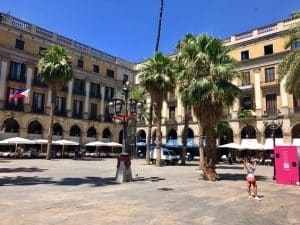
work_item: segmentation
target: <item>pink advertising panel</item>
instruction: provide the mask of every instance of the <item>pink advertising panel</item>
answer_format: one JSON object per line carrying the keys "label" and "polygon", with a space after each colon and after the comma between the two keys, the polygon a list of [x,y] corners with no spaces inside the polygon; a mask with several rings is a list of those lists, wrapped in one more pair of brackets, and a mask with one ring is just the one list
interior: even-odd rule
{"label": "pink advertising panel", "polygon": [[295,185],[299,185],[299,161],[298,157],[297,148],[296,146],[275,146],[275,156],[276,178],[276,183],[278,184]]}

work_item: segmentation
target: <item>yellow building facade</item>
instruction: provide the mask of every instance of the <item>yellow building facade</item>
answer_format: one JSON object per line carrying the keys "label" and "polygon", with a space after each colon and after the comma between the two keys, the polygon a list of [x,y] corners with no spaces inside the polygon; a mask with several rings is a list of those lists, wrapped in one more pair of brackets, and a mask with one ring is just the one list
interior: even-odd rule
{"label": "yellow building facade", "polygon": [[[108,102],[116,95],[122,91],[122,81],[126,79],[133,84],[135,75],[135,64],[111,55],[76,41],[4,13],[0,13],[0,113],[1,139],[17,136],[28,138],[47,138],[51,94],[46,85],[39,79],[36,66],[41,56],[41,51],[48,49],[54,45],[60,45],[66,48],[68,53],[72,58],[74,74],[73,79],[63,86],[57,95],[54,123],[54,139],[67,139],[77,141],[82,145],[90,141],[119,141],[119,135],[122,127],[112,122],[107,109]],[[30,89],[29,97],[22,100],[9,99],[9,95],[23,89]]]}
{"label": "yellow building facade", "polygon": [[[232,46],[231,56],[240,62],[239,69],[242,72],[243,80],[235,80],[234,83],[243,91],[243,96],[235,102],[234,106],[228,110],[224,119],[228,121],[231,129],[226,133],[221,135],[218,141],[222,144],[233,142],[247,146],[247,144],[263,144],[266,150],[273,147],[272,140],[274,131],[276,140],[276,144],[299,144],[300,132],[300,100],[285,92],[285,80],[280,82],[278,78],[278,66],[282,59],[291,50],[285,48],[287,41],[287,35],[290,28],[296,24],[300,24],[300,19],[289,19],[268,25],[232,36],[223,40],[225,45]],[[163,143],[174,142],[172,139],[176,139],[175,143],[182,144],[184,113],[180,97],[176,91],[175,95],[170,96],[168,101],[164,102],[162,111],[163,119],[162,133]],[[195,117],[191,113],[190,118],[188,138],[197,142],[198,130]],[[147,128],[140,126],[139,131],[143,136],[147,135]],[[245,118],[242,113],[249,110],[253,113],[252,116]],[[272,124],[279,124],[280,126],[273,129]],[[152,136],[155,136],[155,126],[152,129]],[[300,43],[296,43],[295,47],[300,47]],[[283,116],[283,118],[277,118]]]}

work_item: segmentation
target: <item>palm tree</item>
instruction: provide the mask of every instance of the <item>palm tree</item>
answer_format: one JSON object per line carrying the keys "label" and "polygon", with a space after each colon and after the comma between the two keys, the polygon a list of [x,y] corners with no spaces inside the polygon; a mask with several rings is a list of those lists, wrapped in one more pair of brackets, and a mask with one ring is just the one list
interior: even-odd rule
{"label": "palm tree", "polygon": [[290,49],[291,47],[291,50],[285,57],[281,62],[279,65],[279,77],[282,81],[285,77],[286,79],[286,87],[285,85],[286,90],[289,94],[293,94],[297,97],[299,98],[300,96],[300,47],[299,49],[300,41],[300,24],[298,23],[294,28],[293,26],[289,33],[289,39],[286,45],[286,49]]}
{"label": "palm tree", "polygon": [[38,64],[38,73],[42,81],[47,84],[51,92],[51,98],[50,115],[48,135],[47,155],[46,159],[50,160],[51,158],[52,141],[53,119],[55,107],[55,100],[57,91],[68,81],[72,79],[73,75],[72,63],[71,62],[71,57],[67,55],[65,48],[57,46],[55,46],[50,49],[44,52],[43,56],[40,60]]}
{"label": "palm tree", "polygon": [[[151,138],[151,134],[153,118],[153,106],[151,96],[150,99],[150,106],[149,111],[148,128],[147,142],[146,145],[147,145],[146,150],[146,164],[149,165],[150,163],[150,152]],[[158,53],[159,47],[160,38],[161,28],[162,17],[164,4],[164,0],[161,0],[160,5],[160,11],[158,25],[158,29],[156,41],[155,50],[155,54]]]}
{"label": "palm tree", "polygon": [[179,82],[186,83],[180,87],[180,92],[183,99],[187,99],[193,108],[198,121],[200,138],[199,149],[201,155],[202,140],[204,131],[206,138],[206,148],[205,146],[206,155],[203,162],[203,174],[205,179],[212,180],[217,180],[218,176],[215,169],[216,149],[216,142],[214,129],[223,117],[223,109],[233,105],[234,101],[240,94],[240,89],[236,86],[232,84],[233,79],[240,78],[240,73],[236,67],[236,61],[231,58],[228,54],[231,49],[223,45],[222,40],[206,35],[200,35],[197,37],[190,37],[180,48],[179,57],[184,66],[186,71],[184,76],[179,77]]}
{"label": "palm tree", "polygon": [[155,54],[154,58],[149,58],[143,65],[140,70],[139,79],[140,83],[147,91],[150,95],[152,102],[155,106],[155,113],[157,122],[156,139],[156,151],[157,155],[156,164],[157,166],[161,166],[161,114],[163,102],[167,97],[168,93],[174,89],[175,83],[175,76],[172,67],[172,63],[171,59],[163,55],[163,54],[159,52]]}

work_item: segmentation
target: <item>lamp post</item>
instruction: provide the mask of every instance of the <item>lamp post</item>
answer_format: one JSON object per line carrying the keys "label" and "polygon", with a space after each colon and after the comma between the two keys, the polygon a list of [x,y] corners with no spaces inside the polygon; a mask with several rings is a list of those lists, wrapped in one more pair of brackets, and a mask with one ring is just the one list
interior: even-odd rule
{"label": "lamp post", "polygon": [[120,121],[123,125],[122,151],[121,155],[118,159],[118,163],[116,179],[120,182],[129,181],[131,180],[131,174],[130,159],[128,153],[128,144],[127,137],[128,123],[130,120],[137,119],[141,114],[143,105],[139,101],[138,103],[132,99],[128,100],[129,92],[130,92],[129,87],[129,81],[124,82],[123,93],[124,99],[114,98],[112,102],[109,102],[109,114],[115,119]]}
{"label": "lamp post", "polygon": [[278,111],[276,117],[274,117],[271,121],[267,121],[268,115],[269,114],[265,111],[264,110],[262,117],[264,118],[263,121],[265,127],[269,127],[272,131],[272,135],[273,145],[273,156],[272,160],[273,166],[273,180],[276,180],[276,175],[275,158],[275,151],[276,139],[275,134],[276,130],[277,130],[282,127],[283,123],[283,118],[284,118],[280,111]]}

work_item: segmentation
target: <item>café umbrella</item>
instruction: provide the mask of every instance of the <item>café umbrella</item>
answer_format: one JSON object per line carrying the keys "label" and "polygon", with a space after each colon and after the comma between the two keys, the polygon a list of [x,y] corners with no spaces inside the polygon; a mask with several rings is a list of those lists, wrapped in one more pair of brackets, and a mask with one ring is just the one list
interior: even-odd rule
{"label": "caf\u00e9 umbrella", "polygon": [[33,143],[32,140],[27,139],[19,137],[14,137],[12,138],[5,139],[1,141],[0,140],[0,145],[15,145],[15,154],[17,149],[17,148],[19,144],[31,144]]}
{"label": "caf\u00e9 umbrella", "polygon": [[64,147],[65,145],[70,146],[78,146],[79,144],[80,143],[68,140],[63,139],[61,140],[57,140],[52,142],[53,145],[61,145],[63,146],[62,151],[62,156],[63,158],[64,151]]}

